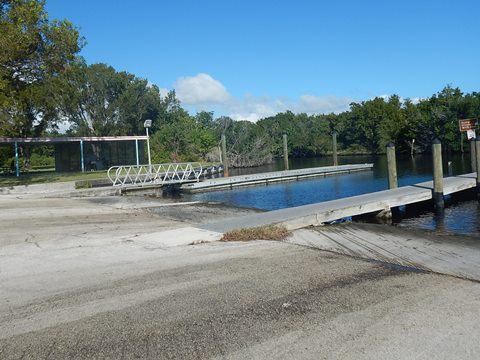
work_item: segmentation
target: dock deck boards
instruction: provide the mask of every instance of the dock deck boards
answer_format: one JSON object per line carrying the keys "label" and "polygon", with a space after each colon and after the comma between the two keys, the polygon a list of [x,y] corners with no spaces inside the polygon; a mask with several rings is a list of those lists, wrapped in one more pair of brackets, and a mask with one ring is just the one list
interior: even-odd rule
{"label": "dock deck boards", "polygon": [[[316,226],[346,217],[360,215],[377,211],[388,210],[394,207],[425,201],[432,199],[433,180],[417,184],[345,198],[324,202],[277,210],[220,221],[202,225],[204,229],[220,232],[225,232],[231,230],[273,224],[283,224],[290,230],[311,226]],[[444,194],[446,195],[476,187],[476,172],[459,176],[444,178]]]}
{"label": "dock deck boards", "polygon": [[236,176],[208,179],[198,182],[185,184],[181,186],[182,191],[191,192],[209,191],[229,189],[234,187],[273,183],[274,182],[290,181],[310,177],[314,177],[323,176],[369,170],[373,169],[373,164],[354,164],[352,165],[342,165],[300,169],[279,171]]}

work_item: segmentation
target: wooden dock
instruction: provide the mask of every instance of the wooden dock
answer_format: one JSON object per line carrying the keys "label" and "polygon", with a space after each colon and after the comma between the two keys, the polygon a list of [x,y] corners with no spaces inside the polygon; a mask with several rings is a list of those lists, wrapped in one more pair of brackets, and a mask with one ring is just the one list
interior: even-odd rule
{"label": "wooden dock", "polygon": [[[395,207],[432,200],[433,182],[429,181],[418,184],[345,198],[313,204],[271,211],[203,225],[202,228],[219,232],[224,232],[237,229],[274,224],[281,224],[292,230],[312,226],[316,226],[347,217],[388,210]],[[452,194],[476,187],[476,172],[459,176],[444,178],[444,195]]]}
{"label": "wooden dock", "polygon": [[271,183],[289,181],[294,181],[311,177],[318,177],[346,173],[369,170],[373,169],[373,164],[355,164],[353,165],[346,165],[322,167],[280,171],[254,174],[228,177],[209,179],[205,179],[200,182],[188,183],[181,186],[181,191],[192,192],[199,192],[220,190],[231,189],[235,187],[257,185],[263,184],[267,185]]}

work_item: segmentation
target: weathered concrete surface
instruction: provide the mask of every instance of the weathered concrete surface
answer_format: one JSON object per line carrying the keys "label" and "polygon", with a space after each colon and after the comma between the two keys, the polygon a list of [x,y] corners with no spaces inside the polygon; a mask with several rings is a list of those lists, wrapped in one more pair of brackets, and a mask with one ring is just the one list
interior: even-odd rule
{"label": "weathered concrete surface", "polygon": [[480,281],[480,233],[478,238],[462,236],[441,235],[425,231],[413,231],[385,225],[361,224],[349,223],[311,229],[303,229],[296,231],[287,241],[291,243],[334,252],[351,256],[374,260],[416,268],[473,280]]}
{"label": "weathered concrete surface", "polygon": [[[281,224],[292,230],[312,226],[318,226],[338,219],[385,210],[389,210],[394,207],[425,201],[432,199],[433,182],[431,181],[410,186],[364,194],[356,196],[318,203],[276,210],[258,214],[239,217],[231,221],[222,220],[204,225],[203,228],[214,231],[223,232],[250,227],[274,224]],[[476,173],[459,176],[444,178],[444,195],[469,189],[476,186]]]}
{"label": "weathered concrete surface", "polygon": [[[233,359],[386,359],[473,359],[480,351],[480,284],[439,275],[406,271],[352,258],[281,242],[215,243],[178,246],[176,242],[191,235],[206,239],[214,234],[190,229],[192,225],[207,221],[216,212],[228,217],[235,213],[194,204],[169,206],[147,198],[139,202],[131,198],[49,199],[5,195],[0,200],[0,359],[123,359],[139,358],[154,359],[226,358]],[[207,216],[195,214],[210,210]]]}
{"label": "weathered concrete surface", "polygon": [[[275,358],[290,359],[413,359],[473,359],[480,350],[479,335],[480,284],[433,274],[405,272],[350,258],[279,242],[215,243],[164,249],[148,248],[134,242],[128,248],[112,247],[110,256],[98,261],[76,263],[76,267],[66,268],[62,264],[40,263],[30,271],[0,273],[1,294],[0,315],[0,359],[36,359],[137,358],[160,359],[198,358],[265,359]],[[58,247],[49,251],[59,254],[63,251]],[[133,255],[127,259],[126,250]]]}
{"label": "weathered concrete surface", "polygon": [[0,248],[6,245],[31,243],[41,247],[43,242],[52,243],[60,241],[73,242],[79,246],[104,238],[111,238],[117,241],[124,236],[134,235],[138,232],[148,233],[165,229],[176,228],[187,225],[177,221],[157,217],[152,214],[135,209],[134,205],[128,210],[128,202],[121,198],[114,197],[102,199],[97,198],[87,199],[55,198],[45,198],[40,196],[14,195],[1,195],[0,200],[0,224],[2,231],[0,238]]}
{"label": "weathered concrete surface", "polygon": [[75,184],[74,180],[69,182],[61,182],[40,184],[22,185],[16,186],[12,186],[0,187],[0,195],[9,194],[23,194],[42,193],[46,193],[66,191],[75,191]]}

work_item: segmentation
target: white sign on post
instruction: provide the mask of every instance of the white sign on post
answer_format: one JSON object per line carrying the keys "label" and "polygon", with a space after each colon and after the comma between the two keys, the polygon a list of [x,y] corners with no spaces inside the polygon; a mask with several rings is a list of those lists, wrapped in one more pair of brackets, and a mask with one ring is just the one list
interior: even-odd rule
{"label": "white sign on post", "polygon": [[475,130],[467,130],[467,138],[468,140],[473,139],[477,138],[476,137],[476,135]]}

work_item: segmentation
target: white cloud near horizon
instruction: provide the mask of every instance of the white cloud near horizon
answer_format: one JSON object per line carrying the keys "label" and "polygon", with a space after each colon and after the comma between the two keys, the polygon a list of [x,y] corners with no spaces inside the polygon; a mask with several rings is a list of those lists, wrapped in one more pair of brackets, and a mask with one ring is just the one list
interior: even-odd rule
{"label": "white cloud near horizon", "polygon": [[[283,97],[255,96],[247,94],[241,98],[232,96],[224,85],[218,80],[214,79],[211,75],[204,73],[200,73],[194,76],[188,76],[182,77],[176,80],[173,86],[180,102],[188,108],[192,108],[196,111],[213,111],[218,115],[225,115],[230,117],[235,120],[246,120],[254,122],[263,118],[276,115],[278,113],[289,110],[295,113],[319,114],[330,113],[338,113],[348,110],[350,103],[355,100],[349,98],[332,96],[317,96],[308,94],[304,95],[293,101]],[[167,89],[161,88],[161,94],[167,93]]]}
{"label": "white cloud near horizon", "polygon": [[215,104],[221,104],[230,100],[230,95],[223,84],[209,75],[204,73],[201,73],[195,76],[188,76],[179,78],[175,81],[174,86],[178,99],[183,103],[190,105]]}
{"label": "white cloud near horizon", "polygon": [[[400,96],[399,99],[401,103],[404,103],[407,99],[409,100],[415,105],[419,103],[423,100],[426,100],[423,98],[418,97],[412,98],[405,98]],[[374,98],[382,98],[385,100],[383,101],[388,101],[389,99],[392,95],[384,94],[382,95],[377,96]],[[374,99],[373,97],[372,99]]]}
{"label": "white cloud near horizon", "polygon": [[299,112],[312,113],[338,113],[349,109],[349,105],[354,101],[353,99],[344,97],[327,96],[302,95],[299,99],[298,105],[297,105]]}

